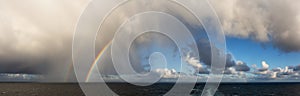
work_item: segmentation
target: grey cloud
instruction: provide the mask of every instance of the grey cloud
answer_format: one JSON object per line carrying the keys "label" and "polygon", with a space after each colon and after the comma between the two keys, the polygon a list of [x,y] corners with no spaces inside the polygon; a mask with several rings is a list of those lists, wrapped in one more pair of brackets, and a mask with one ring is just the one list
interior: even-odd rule
{"label": "grey cloud", "polygon": [[228,67],[230,68],[226,68],[224,71],[224,74],[236,74],[237,73],[235,69],[232,67]]}
{"label": "grey cloud", "polygon": [[[179,52],[178,52],[173,53],[175,48],[175,50],[179,50],[178,49],[174,41],[173,42],[170,38],[163,34],[154,32],[149,32],[137,37],[132,43],[132,45],[129,51],[130,58],[130,62],[137,72],[140,72],[145,71],[144,66],[146,66],[150,65],[149,62],[149,57],[152,53],[157,52],[161,52],[167,58],[165,59],[170,58],[177,59],[178,64],[180,64],[180,60],[179,56],[180,56]],[[166,60],[169,61],[171,60]]]}
{"label": "grey cloud", "polygon": [[[201,58],[201,62],[202,62],[206,65],[210,66],[211,65],[212,55],[211,55],[212,53],[210,52],[215,51],[217,53],[221,52],[220,51],[219,49],[215,48],[215,46],[211,45],[210,44],[208,39],[206,38],[200,38],[202,39],[195,38],[197,43],[197,46],[199,50],[198,50],[200,58]],[[226,60],[225,65],[226,63],[225,67],[231,67],[235,65],[236,65],[236,63],[233,59],[233,58],[232,54],[227,53],[226,56]],[[198,36],[200,35],[196,35],[194,36]],[[197,32],[198,31],[194,32],[197,33]]]}
{"label": "grey cloud", "polygon": [[300,12],[298,11],[300,3],[298,0],[252,0],[248,1],[240,0],[212,0],[211,2],[217,13],[220,18],[220,20],[225,31],[228,36],[243,38],[250,38],[259,42],[266,43],[270,42],[275,47],[279,49],[284,52],[293,52],[300,51],[300,39],[298,38],[300,35],[300,31],[299,27],[300,23]]}
{"label": "grey cloud", "polygon": [[275,68],[270,71],[277,72],[279,72],[283,69],[279,68]]}
{"label": "grey cloud", "polygon": [[209,68],[200,68],[198,71],[199,74],[209,74],[211,72],[207,69]]}
{"label": "grey cloud", "polygon": [[233,60],[232,55],[233,54],[227,54],[226,59],[226,66],[224,67],[231,67],[236,65],[236,62]]}
{"label": "grey cloud", "polygon": [[11,74],[4,73],[0,74],[0,81],[3,82],[36,82],[42,80],[44,77],[41,75],[25,74]]}
{"label": "grey cloud", "polygon": [[265,68],[261,68],[259,69],[258,70],[258,71],[263,72],[269,70]]}
{"label": "grey cloud", "polygon": [[300,71],[300,65],[297,65],[293,67],[293,70],[296,71]]}
{"label": "grey cloud", "polygon": [[238,61],[236,65],[234,67],[236,71],[250,71],[250,67],[245,63],[241,61]]}
{"label": "grey cloud", "polygon": [[224,74],[231,74],[240,75],[244,75],[244,72],[250,71],[250,70],[249,66],[245,63],[241,61],[236,61],[235,65],[234,65],[230,67],[226,67],[225,71],[224,69]]}
{"label": "grey cloud", "polygon": [[0,28],[0,73],[17,73],[40,74],[45,75],[45,81],[64,81],[68,77],[69,73],[72,74],[72,71],[69,71],[70,67],[70,64],[72,64],[71,54],[72,44],[72,35],[78,18],[80,14],[84,7],[86,1],[81,1],[75,2],[71,1],[69,2],[57,0],[45,0],[41,1],[31,0],[24,1],[12,0],[2,0],[0,3],[0,21],[1,19]]}
{"label": "grey cloud", "polygon": [[229,70],[225,70],[224,73],[225,74],[234,74]]}

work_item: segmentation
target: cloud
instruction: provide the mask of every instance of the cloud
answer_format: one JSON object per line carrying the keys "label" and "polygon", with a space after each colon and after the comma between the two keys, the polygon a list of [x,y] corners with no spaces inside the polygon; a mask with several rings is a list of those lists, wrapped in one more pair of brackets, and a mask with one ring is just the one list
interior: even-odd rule
{"label": "cloud", "polygon": [[236,71],[246,71],[244,72],[249,71],[250,71],[250,67],[245,63],[241,61],[237,61],[237,63],[234,67]]}
{"label": "cloud", "polygon": [[219,17],[224,30],[227,36],[237,37],[242,38],[249,38],[263,43],[267,43],[269,42],[273,44],[273,46],[279,49],[284,52],[293,52],[300,51],[300,38],[297,37],[300,35],[300,21],[299,19],[300,15],[298,10],[300,3],[298,0],[253,0],[249,1],[239,0],[221,0],[223,1],[215,0],[210,0],[217,13]]}
{"label": "cloud", "polygon": [[294,73],[294,70],[293,69],[289,69],[288,65],[287,67],[286,65],[285,69],[284,69],[280,71],[281,73],[279,74],[286,75],[290,75]]}
{"label": "cloud", "polygon": [[185,58],[185,62],[186,60],[187,64],[194,68],[195,72],[199,72],[194,74],[199,74],[197,73],[202,74],[208,74],[209,72],[207,68],[203,66],[204,65],[200,63],[199,59],[195,58],[196,57],[191,57],[190,53],[189,52]]}
{"label": "cloud", "polygon": [[280,67],[272,69],[273,72],[280,72],[284,69],[282,69]]}
{"label": "cloud", "polygon": [[[45,0],[41,1],[31,0],[22,1],[8,0],[4,0],[0,2],[0,58],[0,72],[15,73],[44,74],[49,75],[48,80],[59,81],[63,80],[68,72],[69,65],[72,64],[71,58],[72,36],[77,21],[88,0],[77,1],[63,0]],[[299,1],[295,0],[253,0],[249,1],[239,0],[212,0],[211,2],[217,13],[220,18],[221,23],[226,33],[225,35],[240,38],[249,38],[262,43],[262,44],[270,42],[275,47],[285,52],[293,52],[300,51],[300,43],[299,14]],[[189,12],[167,4],[157,4],[156,8],[166,10],[170,14],[178,18],[190,29],[197,43],[200,58],[194,58],[192,52],[188,60],[190,65],[201,72],[206,73],[208,69],[201,65],[211,66],[211,51],[219,52],[219,50],[209,43],[209,39],[206,34],[204,28],[196,22],[196,18]],[[109,24],[106,25],[104,30],[111,34],[99,35],[99,41],[108,41],[110,36],[114,36],[110,33],[116,30],[121,23],[129,17],[132,11],[139,11],[139,4],[133,5],[129,7],[137,10],[127,10],[128,8],[124,8],[116,12],[115,17],[108,18]],[[236,73],[236,71],[248,71],[249,69],[245,63],[236,62],[233,58],[232,54],[227,54],[226,63],[226,68],[232,73]],[[298,76],[296,71],[300,70],[299,66],[293,67],[293,72],[283,69],[269,70],[269,66],[265,61],[262,65],[263,67],[255,71],[261,72],[267,74],[274,74],[270,77],[274,77],[275,71],[277,78],[279,73],[283,75],[285,73],[289,75]],[[114,71],[112,66],[111,58],[106,57],[111,53],[106,52],[104,65],[100,69],[112,75]],[[162,45],[171,44],[164,39],[156,39]],[[132,60],[135,64],[146,63],[138,61]],[[178,52],[178,49],[172,47],[171,51]],[[142,56],[141,58],[137,57],[136,59],[144,59],[148,56]],[[103,46],[105,45],[96,45],[96,49]],[[144,66],[135,65],[139,68]],[[172,45],[167,45],[167,48]],[[98,52],[102,50],[95,50]]]}
{"label": "cloud", "polygon": [[293,67],[293,70],[296,71],[300,71],[300,65],[297,65]]}
{"label": "cloud", "polygon": [[280,67],[274,68],[270,70],[269,69],[269,64],[266,63],[266,61],[262,61],[262,68],[256,68],[255,66],[253,72],[250,72],[256,75],[255,78],[262,79],[286,79],[286,80],[290,79],[294,79],[299,77],[299,73],[297,69],[296,71],[294,66],[286,66],[283,68]]}
{"label": "cloud", "polygon": [[263,61],[261,62],[262,68],[257,68],[257,67],[254,63],[253,68],[254,68],[253,72],[250,73],[257,75],[254,77],[257,79],[272,79],[277,78],[278,71],[279,73],[281,70],[281,68],[280,68],[269,70],[269,64],[266,63],[266,61]]}
{"label": "cloud", "polygon": [[[241,38],[250,38],[259,42],[265,43],[270,42],[274,44],[274,46],[280,49],[285,52],[297,51],[298,47],[288,48],[284,48],[284,46],[295,45],[294,41],[298,38],[287,38],[290,40],[283,40],[283,34],[286,30],[290,31],[291,35],[287,34],[288,37],[297,36],[296,31],[292,29],[295,28],[297,21],[294,17],[296,17],[294,13],[298,13],[289,5],[296,5],[295,1],[281,1],[283,0],[272,1],[264,0],[266,1],[256,0],[250,1],[232,0],[228,0],[220,1],[214,0],[216,1],[211,1],[213,5],[216,9],[218,15],[225,30],[227,36],[231,36]],[[193,34],[198,46],[200,58],[204,65],[210,66],[211,62],[211,51],[219,51],[211,45],[206,35],[204,30],[201,25],[193,25],[195,20],[189,15],[182,15],[181,11],[173,11],[178,9],[168,5],[162,7],[159,3],[157,8],[162,8],[166,7],[170,10],[169,14],[173,15],[181,20],[186,24],[192,26],[188,26]],[[248,70],[247,66],[235,64],[238,63],[231,58],[234,57],[230,54],[227,54],[226,63],[226,68],[236,66],[236,70]],[[126,12],[124,8],[119,14],[118,19],[114,20],[114,25],[119,25],[115,22],[119,22],[123,19],[129,16],[127,10]],[[278,6],[283,10],[287,10],[287,14],[281,14],[281,12],[276,12],[276,7]],[[290,22],[294,26],[289,26],[289,24],[279,23],[275,23],[281,20],[284,22]],[[290,20],[285,20],[281,17],[287,17],[291,16]],[[268,70],[268,67],[264,67],[259,70],[264,71]],[[290,43],[279,43],[282,41],[287,41]],[[133,4],[132,8],[139,6]],[[197,65],[193,67],[202,67]]]}
{"label": "cloud", "polygon": [[259,68],[258,71],[263,72],[268,70],[269,69],[269,65],[265,62],[267,61],[262,61],[261,65],[262,63],[262,68]]}
{"label": "cloud", "polygon": [[202,68],[203,67],[199,60],[198,61],[195,57],[191,57],[189,53],[186,57],[185,61],[193,67],[199,69],[197,68]]}
{"label": "cloud", "polygon": [[241,61],[236,61],[236,64],[230,67],[226,67],[225,71],[224,69],[224,74],[227,75],[235,75],[240,78],[245,78],[246,77],[245,72],[251,71],[250,70],[250,69],[247,64]]}
{"label": "cloud", "polygon": [[235,68],[231,67],[227,68],[226,67],[226,71],[225,69],[224,74],[237,74],[238,73]]}
{"label": "cloud", "polygon": [[262,61],[262,69],[268,69],[269,67],[269,65],[265,62],[267,61]]}
{"label": "cloud", "polygon": [[[213,51],[217,53],[220,53],[220,50],[213,45],[210,45],[209,40],[209,39],[205,37],[206,38],[197,39],[200,37],[196,38],[198,37],[194,38],[196,39],[199,55],[201,59],[200,61],[204,63],[206,65],[210,66],[211,64],[212,57],[212,53],[210,52],[214,52]],[[231,67],[235,65],[236,65],[236,63],[233,59],[233,58],[232,54],[227,53],[226,56],[225,68],[226,67]],[[196,33],[198,33],[196,32],[200,33],[202,32],[195,31],[191,31]],[[194,36],[200,36],[198,35],[200,34],[196,35]]]}
{"label": "cloud", "polygon": [[270,70],[269,69],[269,64],[266,63],[266,61],[263,61],[261,62],[262,68],[257,68],[255,64],[254,67],[255,68],[253,72],[251,72],[257,76],[254,78],[265,79],[273,79],[279,77],[278,75],[281,71],[282,73],[282,68],[277,68]]}
{"label": "cloud", "polygon": [[31,0],[24,1],[12,0],[2,0],[0,3],[0,44],[0,73],[20,73],[37,74],[41,74],[46,75],[47,81],[63,81],[67,77],[66,74],[68,74],[70,64],[72,64],[71,54],[72,44],[72,35],[78,18],[87,1],[69,2],[57,0],[45,0],[41,1]]}
{"label": "cloud", "polygon": [[175,78],[179,77],[179,75],[176,71],[175,69],[169,69],[165,68],[163,69],[155,69],[154,72],[159,74],[164,78]]}
{"label": "cloud", "polygon": [[13,74],[1,73],[0,76],[0,81],[3,82],[36,82],[42,80],[43,80],[44,77],[42,75],[26,74]]}

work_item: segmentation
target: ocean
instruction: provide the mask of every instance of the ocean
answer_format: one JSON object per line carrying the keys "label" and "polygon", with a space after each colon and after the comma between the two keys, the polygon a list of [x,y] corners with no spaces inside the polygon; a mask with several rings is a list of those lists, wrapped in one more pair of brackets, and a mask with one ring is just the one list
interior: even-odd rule
{"label": "ocean", "polygon": [[[219,87],[215,95],[216,96],[300,96],[300,83],[222,83]],[[0,83],[0,96],[85,96],[77,83]],[[121,96],[161,96],[170,90],[174,84],[170,83],[160,83],[145,87],[137,86],[125,83],[108,83],[109,87],[115,92]],[[203,88],[205,84],[196,84],[194,88],[190,94],[193,96],[200,96]],[[97,84],[88,83],[92,85],[97,86]]]}

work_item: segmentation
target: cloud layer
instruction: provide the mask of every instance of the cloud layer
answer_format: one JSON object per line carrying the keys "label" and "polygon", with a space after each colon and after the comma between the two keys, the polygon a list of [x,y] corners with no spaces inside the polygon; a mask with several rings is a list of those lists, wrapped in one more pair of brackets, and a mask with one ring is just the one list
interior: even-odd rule
{"label": "cloud layer", "polygon": [[296,69],[300,65],[294,66],[285,66],[284,68],[276,67],[278,68],[269,69],[269,65],[265,62],[267,61],[262,61],[262,68],[253,67],[255,68],[254,69],[251,73],[256,75],[255,79],[256,78],[263,79],[298,79],[300,75],[299,74],[300,71]]}
{"label": "cloud layer", "polygon": [[[17,73],[46,74],[50,76],[45,77],[50,81],[62,81],[70,75],[68,70],[72,63],[71,59],[72,37],[77,21],[88,0],[77,1],[65,0],[42,0],[44,1],[30,0],[23,1],[17,0],[1,0],[0,5],[0,73]],[[241,38],[252,39],[263,44],[270,43],[275,47],[284,52],[300,52],[300,21],[299,0],[251,0],[247,1],[243,0],[212,0],[210,1],[215,9],[227,36]],[[198,45],[200,58],[195,58],[192,53],[187,56],[186,60],[188,64],[201,73],[208,73],[211,60],[211,51],[219,51],[210,45],[207,37],[201,25],[195,24],[195,18],[190,14],[176,7],[162,4],[158,4],[157,8],[161,8],[168,10],[169,14],[173,15],[183,21],[192,32]],[[236,74],[240,74],[248,72],[262,76],[273,78],[292,77],[297,77],[300,70],[300,66],[292,66],[281,68],[269,69],[269,64],[262,62],[262,68],[254,68],[253,73],[245,62],[233,60],[232,54],[227,54],[226,63],[226,68],[225,73]],[[119,24],[122,19],[127,19],[128,12],[128,8],[124,8],[118,13],[116,18],[112,18],[112,24]],[[110,65],[104,65],[108,67],[101,68],[106,71],[111,71]],[[107,25],[108,31],[113,31],[109,29],[117,25]],[[110,58],[106,58],[106,63],[111,63]],[[138,9],[135,5],[130,7],[132,9]],[[107,40],[108,36],[101,39]],[[146,59],[144,57],[136,59]],[[135,61],[139,63],[141,61]]]}
{"label": "cloud layer", "polygon": [[223,1],[216,0],[212,0],[211,2],[217,13],[219,17],[225,31],[228,36],[243,38],[248,38],[264,43],[269,42],[273,44],[273,46],[285,52],[291,52],[300,51],[300,40],[298,37],[300,34],[300,16],[299,12],[300,6],[299,8],[300,2],[297,0],[252,0],[248,1],[240,0],[221,0]]}

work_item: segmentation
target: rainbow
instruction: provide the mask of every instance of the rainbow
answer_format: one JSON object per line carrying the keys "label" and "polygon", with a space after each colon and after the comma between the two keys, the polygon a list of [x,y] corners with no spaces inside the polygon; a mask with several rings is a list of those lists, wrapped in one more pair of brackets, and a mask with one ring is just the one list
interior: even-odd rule
{"label": "rainbow", "polygon": [[95,60],[90,68],[86,78],[85,81],[86,82],[88,82],[92,73],[92,72],[95,68],[97,64],[98,61],[107,49],[111,46],[112,42],[112,41],[113,40],[109,41],[107,45],[105,45],[105,46],[99,53],[95,59]]}

